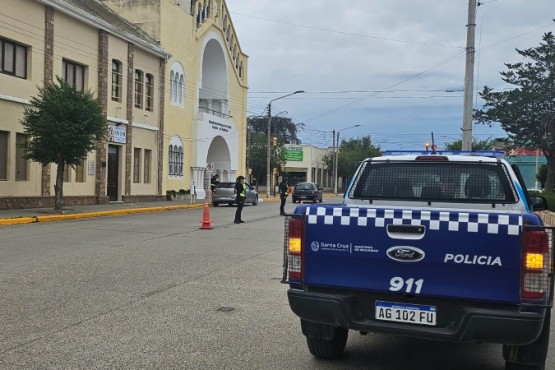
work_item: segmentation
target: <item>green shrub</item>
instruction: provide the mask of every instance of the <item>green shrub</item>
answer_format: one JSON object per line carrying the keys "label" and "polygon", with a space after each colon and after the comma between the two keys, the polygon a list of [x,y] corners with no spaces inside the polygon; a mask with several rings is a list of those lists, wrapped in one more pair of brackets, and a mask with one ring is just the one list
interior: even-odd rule
{"label": "green shrub", "polygon": [[[545,198],[548,204],[548,210],[554,212],[555,212],[555,193],[540,192],[542,193],[538,193]],[[533,194],[531,191],[530,194]]]}
{"label": "green shrub", "polygon": [[167,200],[171,200],[175,198],[177,194],[178,193],[174,190],[167,190],[166,193],[166,198]]}

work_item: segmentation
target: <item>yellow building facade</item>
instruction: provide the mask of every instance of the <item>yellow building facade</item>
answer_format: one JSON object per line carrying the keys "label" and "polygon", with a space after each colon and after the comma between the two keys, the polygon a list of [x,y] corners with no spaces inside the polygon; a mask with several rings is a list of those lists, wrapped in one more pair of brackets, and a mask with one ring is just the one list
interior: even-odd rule
{"label": "yellow building facade", "polygon": [[45,166],[26,160],[23,145],[28,139],[20,123],[25,108],[30,106],[30,99],[38,93],[37,87],[55,81],[58,75],[79,89],[89,89],[94,92],[106,115],[108,136],[75,168],[66,167],[64,183],[64,200],[66,205],[106,203],[110,201],[143,201],[163,199],[167,190],[194,190],[198,198],[205,198],[210,177],[217,173],[221,180],[233,180],[245,171],[246,144],[247,56],[242,52],[224,1],[135,0],[5,0],[0,15],[0,109],[0,208],[52,207],[54,202],[55,164]]}
{"label": "yellow building facade", "polygon": [[138,25],[172,55],[166,66],[166,79],[163,140],[164,153],[162,178],[164,191],[182,189],[195,191],[199,199],[205,198],[209,187],[211,175],[218,174],[220,181],[235,180],[236,176],[245,175],[246,141],[247,70],[248,58],[241,50],[225,0],[208,0],[204,1],[184,0],[137,1],[131,0],[103,0],[105,4],[132,23]]}

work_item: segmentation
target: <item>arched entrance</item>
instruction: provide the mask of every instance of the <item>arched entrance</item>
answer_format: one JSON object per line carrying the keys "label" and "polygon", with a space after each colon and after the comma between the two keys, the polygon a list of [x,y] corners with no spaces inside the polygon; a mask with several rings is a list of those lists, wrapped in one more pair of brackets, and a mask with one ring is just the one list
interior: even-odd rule
{"label": "arched entrance", "polygon": [[214,174],[218,174],[220,181],[234,181],[235,171],[232,171],[231,164],[231,159],[229,146],[222,136],[216,136],[212,141],[208,150],[206,162],[214,165],[214,170],[207,170],[205,173],[204,183],[207,184],[206,189],[210,189],[209,184],[211,178]]}

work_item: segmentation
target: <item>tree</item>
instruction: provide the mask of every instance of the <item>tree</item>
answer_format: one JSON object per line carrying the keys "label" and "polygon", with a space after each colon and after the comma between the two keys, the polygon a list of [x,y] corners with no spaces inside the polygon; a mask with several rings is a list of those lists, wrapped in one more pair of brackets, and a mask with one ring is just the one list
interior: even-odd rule
{"label": "tree", "polygon": [[524,50],[516,50],[518,54],[530,61],[505,64],[508,70],[500,73],[503,81],[516,87],[512,90],[496,91],[486,85],[480,95],[485,102],[482,109],[475,110],[474,117],[479,123],[491,125],[495,123],[500,123],[502,128],[507,132],[514,145],[529,148],[540,148],[547,160],[547,176],[545,186],[545,191],[552,192],[555,181],[555,36],[550,32],[544,34],[540,46]]}
{"label": "tree", "polygon": [[44,166],[53,163],[57,163],[57,170],[55,188],[55,210],[63,210],[63,177],[66,164],[73,167],[81,163],[88,153],[95,148],[95,143],[106,135],[106,120],[100,105],[94,97],[92,91],[78,91],[57,76],[57,84],[48,84],[43,88],[39,87],[38,95],[30,100],[33,107],[25,109],[22,123],[25,133],[30,136],[26,146],[26,158],[40,163]]}
{"label": "tree", "polygon": [[[265,179],[267,174],[267,142],[268,138],[267,131],[267,116],[252,116],[247,118],[248,141],[247,150],[248,167],[252,168],[252,173],[256,179]],[[279,168],[281,164],[285,164],[285,155],[284,144],[302,144],[298,137],[298,130],[304,127],[303,123],[296,124],[288,117],[273,116],[271,123],[271,138],[276,137],[275,144],[271,149],[271,168]]]}
{"label": "tree", "polygon": [[540,166],[536,175],[536,178],[538,181],[542,186],[542,188],[544,183],[545,183],[547,176],[547,166],[544,164],[540,165]]}
{"label": "tree", "polygon": [[[491,150],[495,147],[496,140],[494,139],[488,138],[490,139],[483,140],[479,140],[473,139],[472,142],[472,150]],[[457,140],[453,142],[445,144],[445,150],[462,150],[462,140]]]}
{"label": "tree", "polygon": [[[337,172],[338,178],[350,178],[356,169],[359,162],[367,158],[372,157],[380,156],[382,155],[380,147],[372,145],[371,136],[366,136],[358,139],[351,139],[347,141],[341,141],[341,142],[338,152],[338,163]],[[334,171],[334,153],[330,153],[323,158],[327,166],[332,171]]]}
{"label": "tree", "polygon": [[[271,136],[276,136],[279,143],[288,144],[301,144],[301,142],[298,138],[298,131],[304,128],[304,123],[294,123],[291,118],[281,116],[277,115],[272,117],[271,124]],[[258,133],[265,136],[267,139],[267,116],[252,116],[247,118],[247,128],[250,133]]]}
{"label": "tree", "polygon": [[[252,169],[253,176],[257,179],[266,179],[267,171],[267,134],[254,133],[250,133],[249,143],[247,149],[248,166]],[[277,167],[285,161],[282,158],[283,146],[277,146],[271,148],[271,168]],[[260,182],[257,180],[257,189]]]}

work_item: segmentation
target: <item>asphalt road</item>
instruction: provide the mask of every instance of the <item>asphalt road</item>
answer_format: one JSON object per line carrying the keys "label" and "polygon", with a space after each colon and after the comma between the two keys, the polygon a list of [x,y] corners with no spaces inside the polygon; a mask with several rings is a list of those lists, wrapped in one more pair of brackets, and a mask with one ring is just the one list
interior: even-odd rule
{"label": "asphalt road", "polygon": [[[504,370],[500,345],[444,343],[373,334],[363,336],[351,331],[344,358],[339,361],[319,361],[309,354],[298,320],[288,308],[285,285],[280,284],[282,260],[283,222],[277,203],[262,203],[257,206],[245,206],[243,213],[246,224],[232,224],[235,208],[224,206],[210,209],[213,230],[199,230],[203,209],[194,209],[2,227],[0,234],[0,369],[80,369],[103,368],[126,369],[296,369],[449,370]],[[554,351],[552,347],[547,369],[555,369]]]}

